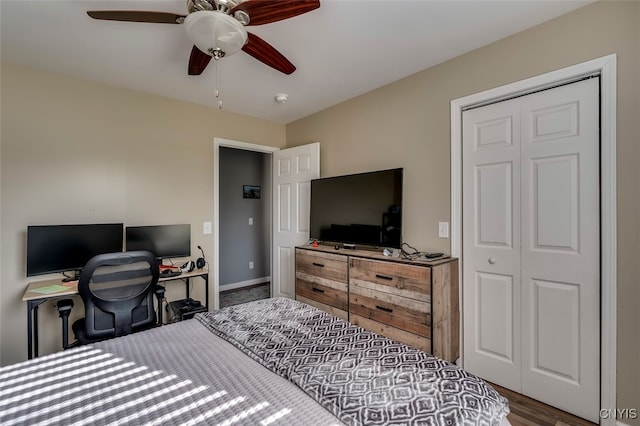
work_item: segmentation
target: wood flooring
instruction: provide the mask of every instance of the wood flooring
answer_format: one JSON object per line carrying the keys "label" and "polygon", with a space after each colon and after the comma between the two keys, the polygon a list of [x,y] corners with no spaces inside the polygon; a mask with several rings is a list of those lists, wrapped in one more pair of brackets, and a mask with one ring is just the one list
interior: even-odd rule
{"label": "wood flooring", "polygon": [[509,400],[510,410],[511,411],[507,418],[513,426],[595,426],[595,424],[583,419],[517,393],[494,384],[491,384],[498,392]]}

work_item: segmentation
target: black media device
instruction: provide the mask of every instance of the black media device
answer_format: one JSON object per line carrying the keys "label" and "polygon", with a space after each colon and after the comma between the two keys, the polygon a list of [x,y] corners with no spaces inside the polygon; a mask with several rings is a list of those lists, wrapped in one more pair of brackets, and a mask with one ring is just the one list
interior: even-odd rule
{"label": "black media device", "polygon": [[129,226],[127,226],[125,232],[126,236],[125,241],[126,251],[146,250],[151,251],[160,262],[165,258],[188,257],[191,255],[191,229],[190,224],[176,224],[172,225]]}
{"label": "black media device", "polygon": [[196,313],[202,312],[206,312],[206,307],[202,305],[200,301],[189,298],[170,302],[169,307],[173,313],[173,321],[180,321],[192,318]]}
{"label": "black media device", "polygon": [[403,168],[386,170],[311,180],[310,234],[310,238],[326,243],[341,243],[344,248],[353,248],[357,245],[380,247],[400,248],[402,243],[402,212]]}
{"label": "black media device", "polygon": [[66,278],[67,282],[78,278],[80,271],[91,258],[99,254],[123,251],[123,223],[110,223],[104,224],[36,225],[27,227],[27,276],[33,276],[58,272],[74,271],[74,276]]}

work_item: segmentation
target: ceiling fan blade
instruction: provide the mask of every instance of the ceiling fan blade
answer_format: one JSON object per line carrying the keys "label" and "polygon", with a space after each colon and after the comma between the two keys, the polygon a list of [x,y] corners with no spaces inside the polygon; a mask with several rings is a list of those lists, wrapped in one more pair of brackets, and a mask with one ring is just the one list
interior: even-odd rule
{"label": "ceiling fan blade", "polygon": [[248,0],[241,3],[231,10],[231,15],[238,11],[243,11],[249,15],[250,19],[249,26],[254,25],[260,25],[287,19],[310,11],[320,7],[320,0],[283,0],[279,1],[269,0]]}
{"label": "ceiling fan blade", "polygon": [[190,57],[189,61],[188,70],[188,75],[200,75],[205,69],[209,63],[212,58],[212,56],[206,54],[201,51],[195,46],[193,46]]}
{"label": "ceiling fan blade", "polygon": [[158,23],[179,24],[183,23],[185,16],[173,13],[165,12],[144,11],[122,10],[111,10],[107,11],[87,11],[87,14],[94,19],[103,20],[137,22]]}
{"label": "ceiling fan blade", "polygon": [[248,40],[242,49],[245,52],[267,65],[283,73],[288,75],[294,72],[296,68],[292,63],[273,47],[262,39],[254,34],[248,32]]}

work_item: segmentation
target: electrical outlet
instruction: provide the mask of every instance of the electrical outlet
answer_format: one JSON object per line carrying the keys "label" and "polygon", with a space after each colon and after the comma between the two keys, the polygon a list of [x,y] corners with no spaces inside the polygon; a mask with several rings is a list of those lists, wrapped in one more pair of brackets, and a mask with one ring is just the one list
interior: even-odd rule
{"label": "electrical outlet", "polygon": [[439,222],[439,228],[438,233],[440,238],[449,238],[449,223],[447,222]]}
{"label": "electrical outlet", "polygon": [[248,220],[248,225],[253,225],[253,217],[249,217]]}
{"label": "electrical outlet", "polygon": [[255,262],[251,261],[249,263],[249,269],[253,269],[254,267],[254,263]]}

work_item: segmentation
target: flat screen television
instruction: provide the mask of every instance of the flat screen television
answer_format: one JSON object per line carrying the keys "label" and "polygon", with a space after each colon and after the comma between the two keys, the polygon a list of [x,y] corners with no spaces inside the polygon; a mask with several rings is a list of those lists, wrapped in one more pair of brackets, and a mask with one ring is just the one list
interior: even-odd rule
{"label": "flat screen television", "polygon": [[27,276],[33,276],[59,272],[74,271],[75,275],[68,279],[76,279],[80,271],[91,258],[99,254],[115,252],[121,252],[123,248],[123,223],[110,223],[108,224],[80,224],[58,225],[36,225],[27,227]]}
{"label": "flat screen television", "polygon": [[190,250],[191,244],[191,228],[190,224],[174,224],[170,225],[129,226],[127,226],[125,231],[126,251],[146,250],[150,251],[160,260],[165,258],[184,257],[188,257],[192,254]]}
{"label": "flat screen television", "polygon": [[380,247],[400,248],[402,241],[402,212],[403,168],[316,179],[311,181],[310,226],[310,238],[327,243],[342,243]]}

